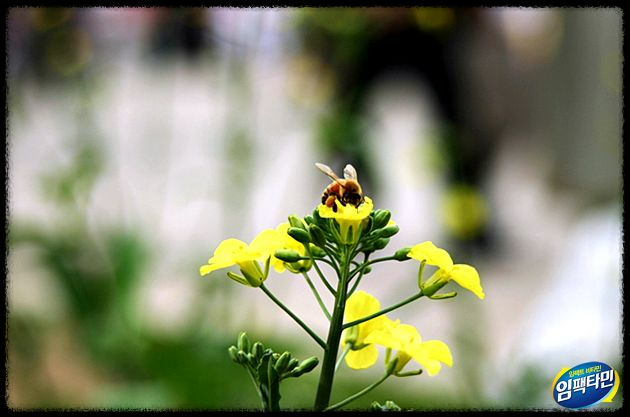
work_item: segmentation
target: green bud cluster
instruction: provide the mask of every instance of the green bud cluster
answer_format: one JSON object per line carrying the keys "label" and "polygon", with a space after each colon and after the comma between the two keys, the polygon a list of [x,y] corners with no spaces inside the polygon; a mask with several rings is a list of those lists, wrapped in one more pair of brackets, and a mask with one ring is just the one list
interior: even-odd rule
{"label": "green bud cluster", "polygon": [[384,405],[379,404],[376,400],[371,405],[371,411],[402,411],[401,407],[396,404],[395,402],[387,400]]}
{"label": "green bud cluster", "polygon": [[[334,218],[324,218],[319,215],[319,209],[315,208],[311,215],[300,218],[293,215],[289,216],[289,222],[290,226],[287,232],[291,237],[308,247],[309,252],[315,259],[322,258],[331,253],[330,249],[342,244],[339,225]],[[386,248],[391,238],[399,232],[399,226],[390,223],[391,217],[391,211],[384,209],[377,209],[372,211],[362,224],[359,233],[359,241],[357,247],[357,251],[368,255],[372,252]],[[275,256],[288,264],[295,263],[299,256],[296,251],[283,250],[276,252]],[[394,259],[402,262],[410,259],[407,255],[411,248],[407,247],[399,250],[393,255]],[[370,272],[369,267],[363,271],[364,275]],[[332,255],[335,256],[336,251],[332,249]]]}
{"label": "green bud cluster", "polygon": [[[302,361],[292,357],[291,353],[287,351],[280,353],[275,352],[270,348],[265,348],[261,342],[257,341],[252,343],[245,332],[241,332],[238,337],[237,344],[233,345],[228,348],[228,354],[233,361],[245,367],[259,380],[263,365],[267,368],[262,372],[268,376],[271,369],[277,376],[278,382],[286,378],[294,377],[298,377],[313,370],[318,365],[319,361],[317,357],[311,357]],[[258,381],[265,384],[268,381]]]}
{"label": "green bud cluster", "polygon": [[[313,212],[311,216],[306,216],[302,221],[298,219],[290,222],[292,226],[288,231],[289,235],[298,241],[305,244],[310,243],[321,251],[311,249],[314,257],[324,256],[325,252],[323,250],[327,243],[337,245],[341,241],[340,236],[340,230],[338,225],[334,219],[320,217],[317,207]],[[372,212],[366,219],[360,231],[360,238],[361,246],[364,252],[371,252],[385,248],[389,242],[390,238],[399,232],[399,227],[396,225],[388,225],[391,218],[391,211],[378,209]]]}
{"label": "green bud cluster", "polygon": [[368,254],[377,250],[382,250],[389,244],[390,238],[399,232],[399,227],[396,225],[388,225],[391,219],[391,213],[389,210],[377,209],[370,214],[360,240],[361,244],[361,251]]}
{"label": "green bud cluster", "polygon": [[[330,219],[325,219],[320,217],[316,208],[312,216],[306,216],[302,219],[296,216],[292,215],[288,217],[290,227],[287,229],[287,234],[297,241],[303,244],[310,252],[313,257],[317,259],[326,256],[324,248],[327,242],[335,242],[334,237],[330,232]],[[300,259],[300,255],[293,251],[276,251],[275,256],[279,259],[288,263],[293,263]]]}

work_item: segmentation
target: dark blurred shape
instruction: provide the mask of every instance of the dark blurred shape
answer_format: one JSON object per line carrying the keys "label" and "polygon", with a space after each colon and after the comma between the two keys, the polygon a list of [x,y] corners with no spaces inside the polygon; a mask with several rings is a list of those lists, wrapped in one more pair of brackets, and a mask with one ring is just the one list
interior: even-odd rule
{"label": "dark blurred shape", "polygon": [[78,79],[88,71],[94,55],[93,46],[93,37],[89,30],[84,27],[82,16],[85,11],[69,8],[27,8],[18,12],[12,10],[12,23],[13,29],[9,36],[17,39],[11,41],[12,56],[19,61],[12,64],[17,77],[34,75],[36,80],[43,84],[54,84],[59,82],[72,81]]}
{"label": "dark blurred shape", "polygon": [[74,9],[64,8],[34,8],[31,13],[33,26],[37,30],[43,31],[64,25],[71,19],[74,13]]}
{"label": "dark blurred shape", "polygon": [[[336,75],[337,87],[332,109],[321,121],[319,137],[328,161],[335,167],[351,162],[361,174],[361,180],[369,190],[373,182],[371,169],[366,152],[365,132],[361,115],[367,94],[376,79],[389,71],[402,69],[421,75],[433,93],[442,119],[441,139],[443,148],[447,156],[449,181],[476,189],[481,181],[499,132],[480,126],[473,115],[463,114],[462,95],[456,90],[461,79],[461,62],[465,38],[483,23],[478,17],[479,9],[424,8],[368,8],[362,9],[334,8],[323,10],[303,10],[298,18],[300,35],[303,39],[305,53],[315,55],[329,66]],[[454,234],[454,238],[469,242],[484,243],[487,232],[485,224],[479,223],[475,233]]]}
{"label": "dark blurred shape", "polygon": [[209,9],[201,8],[161,8],[156,10],[156,17],[150,39],[150,48],[153,54],[159,57],[163,56],[166,57],[174,53],[182,52],[187,58],[192,59],[199,57],[202,52],[210,50],[212,44],[207,41],[207,34],[210,28],[208,14],[210,13]]}

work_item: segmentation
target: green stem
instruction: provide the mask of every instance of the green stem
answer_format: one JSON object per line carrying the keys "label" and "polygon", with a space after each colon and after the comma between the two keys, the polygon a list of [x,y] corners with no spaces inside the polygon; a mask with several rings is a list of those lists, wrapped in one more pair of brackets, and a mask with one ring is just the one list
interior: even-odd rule
{"label": "green stem", "polygon": [[414,301],[420,298],[424,295],[421,291],[413,296],[406,299],[398,303],[373,314],[367,316],[362,318],[343,325],[341,329],[345,329],[359,324],[370,320],[374,318],[387,313],[401,307]]}
{"label": "green stem", "polygon": [[330,322],[331,318],[330,313],[329,313],[318,292],[307,273],[308,272],[302,272],[303,276],[304,276],[307,283],[311,289],[320,307],[327,318]]}
{"label": "green stem", "polygon": [[[348,297],[350,297],[354,292],[357,288],[360,282],[364,275],[364,269],[362,268],[360,273],[354,284],[350,290],[348,294]],[[369,254],[366,253],[364,259],[364,263],[366,263],[368,262]]]}
{"label": "green stem", "polygon": [[327,254],[331,261],[331,265],[335,270],[339,277],[340,270],[338,262],[339,262],[338,258],[335,255],[335,251],[338,249],[324,247],[323,249],[326,254]]}
{"label": "green stem", "polygon": [[306,261],[304,260],[316,261],[321,261],[329,265],[334,268],[335,266],[331,261],[325,258],[317,257],[318,258],[312,257],[314,258],[308,257],[301,257],[296,260],[301,261]]}
{"label": "green stem", "polygon": [[351,345],[349,344],[347,344],[344,350],[338,360],[335,366],[335,372],[337,371],[340,365],[343,361],[346,356],[351,349]]}
{"label": "green stem", "polygon": [[266,411],[268,405],[264,398],[259,386],[258,382],[252,371],[251,371],[248,366],[248,374],[249,374],[258,394],[261,401],[261,406],[263,411]]}
{"label": "green stem", "polygon": [[[334,297],[335,295],[336,297],[336,292],[323,274],[319,266],[315,261],[315,259],[309,249],[305,246],[307,254],[309,255],[309,258],[312,262],[313,266],[315,269],[318,275],[324,284]],[[338,272],[338,270],[333,264],[333,268]]]}
{"label": "green stem", "polygon": [[350,279],[352,279],[356,274],[361,272],[364,268],[368,266],[376,263],[388,261],[397,259],[393,256],[389,256],[387,257],[379,258],[369,261],[354,269],[350,274]]}
{"label": "green stem", "polygon": [[383,377],[374,383],[353,395],[345,399],[344,400],[324,409],[323,411],[331,411],[335,410],[344,406],[367,393],[377,387],[385,381],[390,375],[386,373]]}
{"label": "green stem", "polygon": [[263,285],[262,283],[260,287],[270,299],[283,310],[315,340],[322,348],[326,349],[326,343],[319,337],[297,316],[281,302]]}
{"label": "green stem", "polygon": [[343,261],[339,276],[339,283],[336,294],[334,307],[328,334],[316,397],[314,407],[315,411],[320,411],[324,409],[329,405],[335,371],[335,367],[343,328],[343,320],[345,308],[349,271],[350,259],[346,259],[349,252],[347,247],[342,256]]}

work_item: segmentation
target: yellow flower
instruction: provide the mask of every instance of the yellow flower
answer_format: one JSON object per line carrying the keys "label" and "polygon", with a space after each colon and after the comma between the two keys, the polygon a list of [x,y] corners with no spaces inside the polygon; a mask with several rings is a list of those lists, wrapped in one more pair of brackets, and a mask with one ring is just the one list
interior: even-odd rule
{"label": "yellow flower", "polygon": [[305,251],[304,246],[286,233],[290,223],[286,222],[281,224],[275,229],[267,229],[258,234],[249,245],[242,241],[232,238],[223,241],[217,248],[207,264],[200,267],[200,275],[204,276],[214,271],[235,265],[239,266],[243,276],[228,272],[229,277],[242,284],[254,287],[260,286],[267,276],[267,271],[263,272],[259,262],[267,263],[280,273],[284,271],[287,266],[293,271],[297,268],[306,268],[310,267],[310,261],[300,261],[289,265],[273,256],[276,250],[287,249],[295,251],[304,257]]}
{"label": "yellow flower", "polygon": [[342,243],[350,244],[356,242],[358,239],[362,224],[364,223],[369,215],[373,210],[373,202],[369,197],[365,197],[363,203],[357,208],[350,204],[343,205],[337,200],[335,200],[337,211],[333,211],[333,209],[323,204],[318,205],[318,211],[321,218],[333,218],[339,224],[340,230],[340,238]]}
{"label": "yellow flower", "polygon": [[449,281],[453,280],[466,289],[472,292],[481,299],[485,299],[485,295],[481,286],[479,274],[475,268],[469,265],[463,264],[454,264],[451,257],[446,250],[436,247],[431,241],[427,241],[412,247],[407,256],[430,265],[436,266],[439,268],[427,282],[423,286],[423,290],[431,291],[433,289],[437,290]]}
{"label": "yellow flower", "polygon": [[399,374],[405,365],[412,359],[419,363],[426,371],[429,376],[435,376],[441,369],[441,364],[443,363],[452,368],[452,357],[449,348],[444,342],[437,340],[431,340],[424,342],[416,328],[410,325],[393,322],[390,320],[385,328],[371,332],[364,340],[365,343],[377,344],[397,351],[397,361],[396,366],[393,370],[392,374]]}
{"label": "yellow flower", "polygon": [[242,284],[254,287],[260,286],[266,277],[262,271],[258,261],[265,261],[269,258],[270,252],[266,251],[261,243],[266,239],[270,230],[267,230],[263,232],[249,245],[242,241],[232,238],[226,240],[221,243],[214,252],[213,256],[209,259],[207,264],[200,267],[200,275],[204,276],[214,271],[235,265],[239,266],[244,278],[234,274],[227,274],[233,279]]}
{"label": "yellow flower", "polygon": [[[357,369],[363,369],[368,368],[376,363],[378,356],[378,351],[375,345],[365,342],[365,339],[374,331],[384,328],[390,320],[383,315],[367,321],[345,330],[343,342],[344,348],[346,344],[350,345],[351,349],[347,354],[345,358],[346,363],[350,368]],[[381,310],[380,302],[373,296],[363,291],[357,291],[348,298],[344,315],[346,324],[370,315]]]}

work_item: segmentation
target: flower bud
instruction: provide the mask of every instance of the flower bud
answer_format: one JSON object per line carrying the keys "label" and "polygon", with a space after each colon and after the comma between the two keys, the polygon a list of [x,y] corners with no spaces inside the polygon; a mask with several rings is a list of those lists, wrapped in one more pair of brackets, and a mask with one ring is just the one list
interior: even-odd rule
{"label": "flower bud", "polygon": [[300,260],[301,256],[298,252],[293,250],[287,249],[280,249],[280,250],[275,251],[274,256],[278,259],[285,262],[290,263],[296,262]]}
{"label": "flower bud", "polygon": [[373,231],[373,218],[372,216],[368,216],[362,224],[362,233],[364,234],[369,233],[372,229]]}
{"label": "flower bud", "polygon": [[375,250],[379,250],[385,248],[389,242],[391,240],[388,238],[378,238],[374,243],[374,248]]}
{"label": "flower bud", "polygon": [[402,262],[410,259],[412,259],[408,257],[408,253],[410,252],[411,248],[409,247],[405,247],[395,252],[394,257],[396,260]]}
{"label": "flower bud", "polygon": [[319,361],[317,357],[311,357],[301,362],[299,366],[292,371],[292,376],[301,376],[302,374],[310,372],[312,370],[318,365]]}
{"label": "flower bud", "polygon": [[303,260],[289,264],[286,265],[289,270],[294,273],[299,273],[308,272],[312,266],[312,262],[309,260]]}
{"label": "flower bud", "polygon": [[256,368],[257,367],[259,362],[252,353],[248,353],[246,356],[247,361],[250,366],[254,368]]}
{"label": "flower bud", "polygon": [[324,247],[326,242],[326,237],[323,230],[315,224],[311,224],[308,228],[311,240],[314,244],[320,247]]}
{"label": "flower bud", "polygon": [[239,335],[238,342],[238,349],[243,352],[245,353],[249,353],[250,349],[250,341],[246,333],[242,331]]}
{"label": "flower bud", "polygon": [[289,223],[291,227],[299,228],[301,229],[305,229],[305,225],[301,218],[296,217],[298,216],[290,215],[288,218]]}
{"label": "flower bud", "polygon": [[301,243],[306,244],[310,242],[310,238],[309,234],[305,229],[297,227],[289,227],[287,231],[288,234],[297,241]]}
{"label": "flower bud", "polygon": [[246,364],[247,362],[247,355],[242,351],[238,351],[236,355],[237,355],[237,358],[236,362],[240,364]]}
{"label": "flower bud", "polygon": [[324,257],[326,254],[326,252],[324,250],[317,246],[311,245],[309,249],[313,257],[318,258]]}
{"label": "flower bud", "polygon": [[308,215],[304,217],[304,222],[308,225],[310,225],[314,223],[314,220],[312,216]]}
{"label": "flower bud", "polygon": [[284,351],[286,352],[282,353],[276,362],[274,366],[274,367],[278,373],[284,373],[286,369],[289,362],[291,358],[291,353],[287,351]]}
{"label": "flower bud", "polygon": [[324,218],[320,216],[318,208],[315,208],[313,212],[312,219],[313,217],[313,224],[317,225],[325,231],[328,230],[328,224],[329,226],[328,220],[330,219]]}
{"label": "flower bud", "polygon": [[397,225],[392,225],[384,228],[379,231],[379,233],[380,237],[385,238],[389,238],[393,236],[398,233],[400,229]]}
{"label": "flower bud", "polygon": [[227,350],[231,359],[235,362],[239,363],[238,357],[237,355],[239,351],[237,347],[233,345]]}
{"label": "flower bud", "polygon": [[286,368],[286,372],[290,372],[294,370],[299,364],[300,362],[299,360],[295,358],[291,358]]}
{"label": "flower bud", "polygon": [[261,342],[255,342],[252,347],[251,351],[255,358],[256,358],[259,362],[262,357],[264,349],[264,347]]}
{"label": "flower bud", "polygon": [[389,210],[377,209],[374,214],[373,229],[380,229],[386,226],[389,222],[391,218],[391,213]]}

